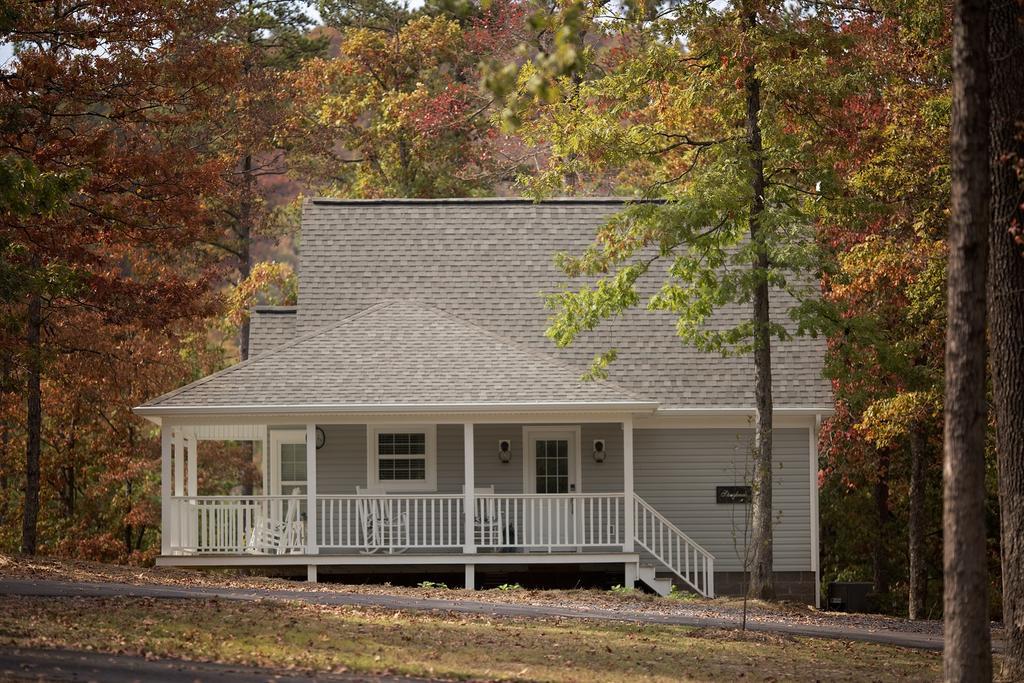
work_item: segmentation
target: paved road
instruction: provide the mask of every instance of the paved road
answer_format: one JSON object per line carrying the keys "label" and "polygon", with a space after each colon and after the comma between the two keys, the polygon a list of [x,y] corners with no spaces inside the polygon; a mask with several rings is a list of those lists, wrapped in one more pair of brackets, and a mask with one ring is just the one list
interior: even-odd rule
{"label": "paved road", "polygon": [[[445,611],[512,617],[559,617],[712,628],[739,628],[738,620],[646,612],[536,605],[504,604],[458,599],[430,599],[401,596],[353,593],[337,591],[253,590],[234,588],[188,587],[90,582],[0,579],[0,594],[7,595],[58,597],[125,597],[183,599],[267,600],[298,601],[311,604],[371,607],[400,610]],[[861,628],[837,625],[800,624],[760,620],[746,624],[749,630],[795,636],[818,637],[868,642],[931,650],[942,650],[942,637],[936,634]],[[995,649],[1000,652],[1002,644],[997,642]]]}
{"label": "paved road", "polygon": [[227,683],[309,683],[316,681],[347,683],[432,683],[426,679],[384,675],[348,674],[320,674],[312,675],[293,672],[173,659],[160,659],[150,660],[139,656],[52,649],[0,648],[0,680],[51,681],[101,681],[105,683],[133,683],[143,681],[160,681],[166,683],[193,683],[205,681],[215,681]]}

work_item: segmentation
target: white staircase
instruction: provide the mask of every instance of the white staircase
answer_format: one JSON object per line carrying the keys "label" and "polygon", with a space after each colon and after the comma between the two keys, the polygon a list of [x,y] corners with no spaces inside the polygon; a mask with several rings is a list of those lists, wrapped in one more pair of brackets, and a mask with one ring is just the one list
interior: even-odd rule
{"label": "white staircase", "polygon": [[672,580],[667,578],[658,578],[657,571],[654,565],[641,564],[638,568],[637,578],[657,594],[664,597],[670,594],[672,589]]}
{"label": "white staircase", "polygon": [[[714,597],[714,556],[695,542],[642,498],[634,494],[634,542],[696,592],[705,597]],[[657,577],[655,566],[640,565],[637,572],[637,578],[660,595],[667,595],[671,590],[671,580]]]}

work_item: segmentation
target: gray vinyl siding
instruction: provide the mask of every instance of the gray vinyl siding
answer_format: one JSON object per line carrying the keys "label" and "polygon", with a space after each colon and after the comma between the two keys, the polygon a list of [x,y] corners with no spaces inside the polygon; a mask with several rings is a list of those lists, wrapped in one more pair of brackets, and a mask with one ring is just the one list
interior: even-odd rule
{"label": "gray vinyl siding", "polygon": [[326,437],[324,445],[317,453],[317,485],[318,493],[329,495],[356,494],[356,487],[366,487],[367,460],[366,425],[321,425]]}
{"label": "gray vinyl siding", "polygon": [[[474,476],[477,487],[494,486],[496,493],[521,493],[523,489],[523,424],[476,424],[474,428],[475,470]],[[318,491],[324,494],[354,494],[356,486],[366,486],[367,456],[366,425],[321,425],[326,437],[325,445],[318,451],[317,464]],[[621,424],[583,424],[581,431],[582,492],[620,492],[623,488],[622,452],[622,435]],[[463,426],[458,424],[437,425],[437,493],[461,493],[464,477],[463,453],[464,447]],[[594,439],[606,439],[606,462],[596,464],[592,457]],[[503,464],[498,457],[498,442],[507,438],[511,444],[511,461]]]}
{"label": "gray vinyl siding", "polygon": [[[587,493],[599,493],[620,492],[624,490],[623,473],[623,432],[620,422],[610,424],[582,424],[580,454],[582,470],[581,491]],[[606,453],[604,462],[598,463],[593,460],[593,442],[597,439],[605,439]]]}
{"label": "gray vinyl siding", "polygon": [[[634,431],[636,492],[677,526],[716,556],[717,571],[742,571],[744,506],[715,503],[715,487],[749,484],[750,450],[753,434],[750,429],[645,429]],[[774,567],[776,571],[807,571],[811,569],[810,547],[809,436],[807,429],[778,429],[774,431],[773,474]]]}
{"label": "gray vinyl siding", "polygon": [[[721,571],[742,570],[743,506],[716,504],[715,486],[747,483],[752,431],[747,429],[636,429],[634,435],[635,488],[639,495],[716,556],[716,568]],[[777,429],[774,434],[774,487],[773,491],[775,566],[776,571],[810,571],[809,435],[807,429]],[[477,487],[494,486],[496,493],[521,493],[523,489],[523,424],[478,424],[474,426],[475,480]],[[322,425],[327,441],[318,453],[318,490],[325,494],[354,494],[357,486],[366,486],[366,425]],[[580,451],[583,493],[618,492],[623,490],[623,445],[621,424],[582,424]],[[461,425],[437,425],[438,493],[459,493],[463,487],[463,429]],[[603,463],[595,463],[592,456],[594,439],[605,439],[607,456]],[[498,457],[498,442],[503,438],[511,441],[511,461],[502,464]]]}
{"label": "gray vinyl siding", "polygon": [[[523,493],[523,463],[522,424],[480,424],[474,426],[474,444],[475,458],[474,479],[478,487],[494,486],[495,492],[501,494],[510,494]],[[509,463],[502,463],[499,458],[499,441],[509,439],[511,456]],[[453,455],[462,463],[462,454],[461,450]],[[459,485],[461,488],[461,472]]]}
{"label": "gray vinyl siding", "polygon": [[455,424],[437,425],[437,493],[457,493],[461,492],[464,479],[464,466],[463,462],[464,446],[464,437],[462,425]]}

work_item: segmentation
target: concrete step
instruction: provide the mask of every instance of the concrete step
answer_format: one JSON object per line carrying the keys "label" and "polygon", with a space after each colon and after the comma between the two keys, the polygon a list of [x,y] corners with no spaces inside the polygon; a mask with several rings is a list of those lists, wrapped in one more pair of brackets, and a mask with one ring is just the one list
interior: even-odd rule
{"label": "concrete step", "polygon": [[672,586],[672,580],[665,578],[659,578],[655,567],[651,565],[639,565],[637,578],[657,594],[661,596],[666,596],[671,592]]}

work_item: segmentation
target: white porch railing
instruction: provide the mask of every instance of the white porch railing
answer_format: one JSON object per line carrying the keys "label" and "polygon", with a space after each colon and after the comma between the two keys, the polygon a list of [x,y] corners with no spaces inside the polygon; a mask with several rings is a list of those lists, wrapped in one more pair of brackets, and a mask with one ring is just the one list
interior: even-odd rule
{"label": "white porch railing", "polygon": [[[569,549],[623,546],[625,539],[625,497],[623,493],[571,494],[476,494],[472,544],[485,549]],[[456,549],[465,545],[464,497],[459,494],[411,494],[407,495],[321,495],[316,497],[316,546],[320,549],[399,552],[409,549]],[[307,499],[304,495],[281,496],[212,496],[178,497],[171,498],[171,551],[178,553],[221,554],[302,552],[305,536]],[[279,548],[267,547],[264,530],[298,526],[298,534],[291,533],[289,542],[282,538]]]}
{"label": "white porch railing", "polygon": [[[622,493],[522,494],[475,494],[471,544],[480,549],[499,550],[613,548],[625,545],[626,495]],[[462,494],[412,494],[408,495],[321,495],[316,498],[317,525],[315,543],[319,551],[400,552],[410,549],[455,551],[467,544]],[[273,554],[306,552],[307,497],[303,495],[279,496],[213,496],[173,497],[170,502],[170,550],[180,554]],[[632,498],[634,517],[634,542],[702,595],[714,596],[714,557],[645,501],[635,494]]]}
{"label": "white porch railing", "polygon": [[280,548],[268,549],[261,534],[253,535],[253,530],[263,522],[283,525],[288,518],[290,510],[300,531],[304,526],[306,497],[302,495],[280,495],[276,496],[214,496],[174,497],[171,501],[171,528],[164,531],[171,534],[170,549],[177,552],[236,554],[246,552],[297,552],[302,550],[305,535],[300,532],[297,537],[287,538],[282,534]]}
{"label": "white porch railing", "polygon": [[624,540],[624,493],[584,494],[477,494],[474,521],[475,544],[482,548],[542,548],[553,549],[561,547],[575,548],[621,546]]}
{"label": "white porch railing", "polygon": [[635,541],[645,550],[684,581],[697,592],[706,597],[714,597],[714,556],[694,541],[641,497],[634,495]]}
{"label": "white porch railing", "polygon": [[395,552],[407,549],[442,549],[460,547],[464,544],[463,521],[463,496],[454,494],[412,494],[408,495],[317,495],[317,543],[321,548],[358,549],[369,552],[381,550]]}

